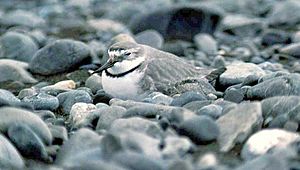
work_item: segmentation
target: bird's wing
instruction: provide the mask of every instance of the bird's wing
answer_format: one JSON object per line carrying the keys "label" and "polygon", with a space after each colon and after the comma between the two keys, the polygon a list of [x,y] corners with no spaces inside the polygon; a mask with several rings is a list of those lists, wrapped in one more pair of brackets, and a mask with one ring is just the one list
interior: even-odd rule
{"label": "bird's wing", "polygon": [[[188,63],[183,59],[176,56],[170,53],[165,52],[154,49],[150,47],[148,47],[152,49],[149,49],[148,48],[147,58],[143,65],[145,72],[144,80],[143,89],[145,89],[163,92],[168,89],[172,85],[184,80],[191,78],[202,78],[210,72],[209,70],[202,69],[197,69],[192,65]],[[151,54],[149,51],[151,50]]]}

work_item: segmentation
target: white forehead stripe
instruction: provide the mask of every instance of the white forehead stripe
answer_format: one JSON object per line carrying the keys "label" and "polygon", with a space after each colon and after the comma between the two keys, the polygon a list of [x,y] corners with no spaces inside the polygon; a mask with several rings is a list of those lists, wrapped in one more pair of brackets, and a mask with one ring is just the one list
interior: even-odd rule
{"label": "white forehead stripe", "polygon": [[110,56],[119,56],[123,55],[128,52],[136,52],[141,48],[131,48],[133,49],[123,50],[111,50],[113,51],[108,50],[109,57]]}

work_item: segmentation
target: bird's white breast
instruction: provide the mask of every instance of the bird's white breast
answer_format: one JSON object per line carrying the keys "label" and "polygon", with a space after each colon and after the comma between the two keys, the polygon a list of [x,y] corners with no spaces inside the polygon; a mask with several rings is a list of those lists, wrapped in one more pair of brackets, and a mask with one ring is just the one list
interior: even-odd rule
{"label": "bird's white breast", "polygon": [[124,99],[138,100],[141,96],[140,95],[141,89],[139,85],[139,83],[142,77],[143,77],[143,73],[136,70],[130,73],[129,73],[122,77],[113,77],[107,76],[105,72],[103,70],[102,75],[102,85],[105,92],[117,98]]}

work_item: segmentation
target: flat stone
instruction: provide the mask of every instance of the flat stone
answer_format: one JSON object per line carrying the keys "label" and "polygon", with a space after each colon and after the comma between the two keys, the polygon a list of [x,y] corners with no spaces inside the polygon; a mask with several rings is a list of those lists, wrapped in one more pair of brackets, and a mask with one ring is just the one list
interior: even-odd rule
{"label": "flat stone", "polygon": [[250,137],[244,145],[241,152],[241,157],[245,160],[250,160],[260,156],[263,155],[267,154],[271,149],[282,149],[286,148],[291,144],[295,142],[300,140],[300,137],[298,133],[291,132],[281,129],[265,129],[254,134]]}
{"label": "flat stone", "polygon": [[220,84],[223,86],[227,87],[232,85],[241,83],[249,76],[253,75],[259,78],[265,75],[265,71],[256,65],[252,63],[235,62],[225,67],[228,69],[222,74],[220,76]]}
{"label": "flat stone", "polygon": [[122,107],[118,106],[109,106],[111,107],[107,107],[99,109],[99,112],[101,112],[99,119],[97,123],[96,130],[104,129],[108,129],[112,126],[114,121],[118,119],[123,117],[123,116],[126,111],[126,109]]}
{"label": "flat stone", "polygon": [[194,92],[186,92],[182,94],[179,97],[175,97],[170,105],[173,106],[182,106],[190,102],[195,101],[203,100],[207,100],[207,97],[205,95]]}
{"label": "flat stone", "polygon": [[223,152],[227,152],[231,150],[235,145],[237,143],[243,143],[253,132],[261,127],[263,121],[261,108],[261,104],[257,102],[252,102],[254,103],[242,103],[238,105],[233,109],[229,111],[229,112],[222,116],[217,120],[217,124],[220,130],[220,134],[218,137],[218,142],[220,146],[220,151]]}

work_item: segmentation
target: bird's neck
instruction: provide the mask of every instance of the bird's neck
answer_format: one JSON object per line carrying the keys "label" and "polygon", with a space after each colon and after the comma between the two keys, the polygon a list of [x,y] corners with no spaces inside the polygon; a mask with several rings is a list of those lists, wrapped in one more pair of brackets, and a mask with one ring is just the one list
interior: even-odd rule
{"label": "bird's neck", "polygon": [[119,62],[115,63],[114,66],[106,70],[106,71],[112,75],[117,75],[124,74],[130,71],[130,72],[135,70],[136,69],[145,61],[145,57],[139,57],[133,60],[126,60]]}

